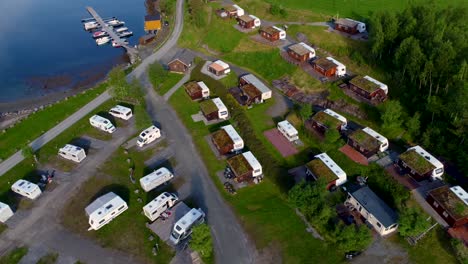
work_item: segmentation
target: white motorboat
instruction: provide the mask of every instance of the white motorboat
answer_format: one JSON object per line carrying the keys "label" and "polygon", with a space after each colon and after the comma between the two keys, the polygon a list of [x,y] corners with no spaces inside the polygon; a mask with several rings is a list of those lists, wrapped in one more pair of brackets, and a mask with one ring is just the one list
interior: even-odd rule
{"label": "white motorboat", "polygon": [[122,47],[122,44],[129,44],[129,42],[125,40],[125,41],[119,43],[115,41],[112,41],[112,46],[116,48],[121,47]]}
{"label": "white motorboat", "polygon": [[123,32],[129,29],[126,27],[121,27],[116,29],[115,28],[115,32],[120,33],[121,32]]}
{"label": "white motorboat", "polygon": [[97,22],[93,21],[89,22],[84,23],[84,29],[88,31],[89,30],[95,29],[100,26],[99,25]]}
{"label": "white motorboat", "polygon": [[133,35],[133,32],[131,31],[123,31],[125,32],[117,33],[118,36],[124,38],[124,37],[128,37]]}
{"label": "white motorboat", "polygon": [[95,38],[99,38],[102,37],[107,36],[107,33],[103,31],[97,31],[93,33],[93,37]]}
{"label": "white motorboat", "polygon": [[114,27],[120,26],[126,24],[124,23],[126,22],[122,21],[115,19],[113,19],[105,23],[108,25]]}
{"label": "white motorboat", "polygon": [[96,40],[96,44],[99,45],[103,45],[109,42],[110,40],[110,38],[106,36],[105,37],[97,38]]}

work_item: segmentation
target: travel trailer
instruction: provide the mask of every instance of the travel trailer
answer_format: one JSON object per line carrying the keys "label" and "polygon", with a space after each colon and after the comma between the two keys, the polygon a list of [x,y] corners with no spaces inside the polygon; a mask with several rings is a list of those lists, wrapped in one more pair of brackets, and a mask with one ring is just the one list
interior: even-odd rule
{"label": "travel trailer", "polygon": [[110,222],[119,215],[129,208],[127,203],[119,196],[112,192],[110,192],[98,198],[85,208],[85,212],[89,218],[89,227],[88,231],[93,230],[98,230],[102,227]]}
{"label": "travel trailer", "polygon": [[401,154],[398,161],[396,165],[404,172],[408,174],[418,181],[420,181],[429,178],[432,180],[441,180],[444,173],[444,165],[437,159],[428,152],[419,146],[415,146],[410,148],[405,152]]}
{"label": "travel trailer", "polygon": [[64,147],[60,148],[58,154],[62,157],[69,160],[79,163],[84,159],[86,158],[86,154],[83,148],[69,144],[66,144]]}
{"label": "travel trailer", "polygon": [[116,106],[110,109],[109,112],[109,113],[115,117],[125,120],[129,120],[133,115],[132,111],[130,108],[119,105],[116,105]]}
{"label": "travel trailer", "polygon": [[168,209],[172,208],[177,202],[179,200],[177,196],[176,195],[172,193],[165,192],[158,196],[142,208],[145,215],[150,221],[154,221],[158,218],[159,218],[162,213]]}
{"label": "travel trailer", "polygon": [[38,185],[22,179],[21,179],[17,181],[12,185],[11,190],[23,196],[33,200],[40,196],[42,192],[41,191]]}
{"label": "travel trailer", "polygon": [[89,120],[91,125],[105,132],[112,133],[116,130],[115,126],[109,120],[98,115],[93,115]]}
{"label": "travel trailer", "polygon": [[290,122],[286,120],[282,121],[277,124],[277,128],[282,135],[291,142],[299,140],[298,132]]}
{"label": "travel trailer", "polygon": [[180,219],[176,222],[174,226],[170,236],[170,240],[173,244],[177,245],[181,241],[188,237],[192,232],[191,228],[196,225],[203,223],[205,215],[203,211],[199,208],[200,209],[193,208],[186,214]]}
{"label": "travel trailer", "polygon": [[146,129],[142,132],[140,134],[137,141],[137,145],[140,147],[142,147],[145,145],[149,144],[155,140],[161,137],[161,134],[160,129],[153,125],[152,126]]}
{"label": "travel trailer", "polygon": [[4,203],[0,202],[0,221],[1,223],[5,223],[9,218],[13,216],[13,212],[10,207],[10,206]]}
{"label": "travel trailer", "polygon": [[140,179],[140,184],[144,191],[148,192],[167,182],[173,178],[174,176],[167,168],[163,167],[145,176]]}

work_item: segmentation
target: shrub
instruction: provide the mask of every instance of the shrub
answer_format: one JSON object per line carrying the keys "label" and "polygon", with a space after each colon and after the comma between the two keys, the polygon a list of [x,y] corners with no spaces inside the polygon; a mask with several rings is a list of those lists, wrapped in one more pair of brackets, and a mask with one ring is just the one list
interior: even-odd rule
{"label": "shrub", "polygon": [[205,224],[200,224],[200,225],[193,227],[192,230],[193,231],[191,240],[189,245],[192,250],[197,251],[204,260],[209,259],[212,257],[213,253],[213,246],[212,239],[210,231],[210,228]]}

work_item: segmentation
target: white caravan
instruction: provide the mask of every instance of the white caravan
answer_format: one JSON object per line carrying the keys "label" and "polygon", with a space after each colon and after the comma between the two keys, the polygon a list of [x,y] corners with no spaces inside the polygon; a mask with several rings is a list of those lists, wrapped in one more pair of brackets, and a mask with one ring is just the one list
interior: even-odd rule
{"label": "white caravan", "polygon": [[389,146],[389,144],[388,139],[372,129],[368,127],[362,129],[365,133],[376,139],[380,143],[379,150],[381,152],[383,152],[387,150]]}
{"label": "white caravan", "polygon": [[98,115],[93,115],[89,120],[91,125],[105,132],[112,133],[116,130],[115,126],[109,120]]}
{"label": "white caravan", "polygon": [[140,179],[140,184],[144,191],[148,192],[167,182],[173,178],[174,176],[167,168],[163,167],[145,176]]}
{"label": "white caravan", "polygon": [[84,159],[86,158],[86,154],[83,148],[69,144],[66,144],[64,147],[60,148],[58,154],[62,157],[69,160],[79,163]]}
{"label": "white caravan", "polygon": [[5,223],[9,218],[13,216],[13,212],[9,206],[10,205],[8,205],[4,203],[0,202],[0,221],[1,223]]}
{"label": "white caravan", "polygon": [[423,157],[435,167],[432,172],[431,177],[434,180],[438,179],[443,181],[442,177],[444,173],[444,166],[441,162],[428,152],[426,150],[419,146],[415,146],[408,149],[406,151],[413,150],[419,155]]}
{"label": "white caravan", "polygon": [[188,237],[192,232],[191,228],[196,225],[203,223],[205,215],[203,211],[200,209],[193,208],[186,214],[180,219],[176,222],[174,226],[170,236],[170,240],[173,244],[177,245],[181,241]]}
{"label": "white caravan", "polygon": [[165,211],[173,207],[179,199],[176,195],[172,193],[164,192],[153,200],[143,207],[143,211],[145,215],[150,221],[154,221]]}
{"label": "white caravan", "polygon": [[236,9],[236,16],[243,16],[245,13],[244,8],[243,10],[240,6],[236,5],[232,5],[233,8]]}
{"label": "white caravan", "polygon": [[11,190],[23,196],[33,200],[37,198],[42,193],[38,185],[22,179],[21,179],[17,181],[12,185]]}
{"label": "white caravan", "polygon": [[109,113],[115,117],[125,120],[129,120],[133,115],[132,111],[130,108],[119,105],[116,105],[116,106],[110,109],[109,112]]}
{"label": "white caravan", "polygon": [[112,192],[110,192],[98,198],[85,208],[85,212],[89,218],[89,227],[88,231],[93,230],[97,230],[110,222],[119,215],[129,208],[127,204],[121,197]]}
{"label": "white caravan", "polygon": [[282,135],[291,142],[298,140],[299,140],[298,132],[290,122],[286,120],[285,120],[283,121],[282,121],[277,124],[277,128]]}
{"label": "white caravan", "polygon": [[212,101],[216,106],[218,109],[218,118],[221,119],[227,119],[229,116],[228,110],[226,106],[224,104],[220,98],[213,98]]}
{"label": "white caravan", "polygon": [[137,143],[138,146],[141,147],[148,144],[161,137],[161,134],[160,129],[153,125],[152,126],[148,128],[141,132],[138,138]]}
{"label": "white caravan", "polygon": [[331,57],[326,57],[326,59],[332,62],[336,65],[336,70],[335,75],[339,77],[341,77],[345,75],[346,73],[346,66],[342,63]]}
{"label": "white caravan", "polygon": [[234,152],[242,150],[244,147],[244,142],[243,140],[232,125],[227,125],[220,128],[222,129],[227,133],[229,137],[233,142],[233,146],[231,152]]}

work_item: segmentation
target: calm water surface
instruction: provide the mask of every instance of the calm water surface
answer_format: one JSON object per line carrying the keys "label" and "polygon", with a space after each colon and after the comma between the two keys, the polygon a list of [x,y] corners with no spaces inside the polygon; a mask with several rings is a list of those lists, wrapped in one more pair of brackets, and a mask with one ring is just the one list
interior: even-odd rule
{"label": "calm water surface", "polygon": [[85,6],[92,6],[103,18],[115,16],[119,19],[126,22],[125,26],[135,34],[129,40],[132,45],[137,44],[139,36],[143,35],[143,20],[145,13],[144,0],[75,0],[71,1],[57,0],[0,0],[0,9],[2,13],[0,20],[0,102],[7,102],[30,98],[45,96],[49,93],[67,89],[72,89],[78,86],[94,82],[104,75],[114,65],[124,60],[124,50],[120,48],[114,48],[110,45],[97,46],[90,33],[84,31],[81,20],[90,16],[86,10]]}

